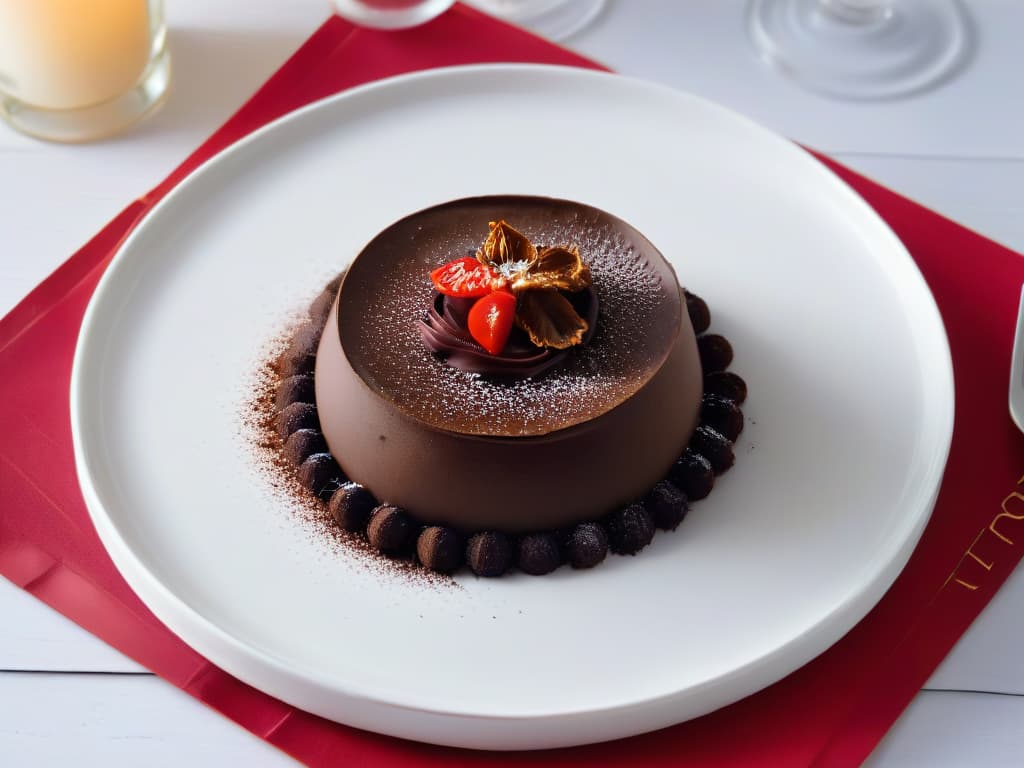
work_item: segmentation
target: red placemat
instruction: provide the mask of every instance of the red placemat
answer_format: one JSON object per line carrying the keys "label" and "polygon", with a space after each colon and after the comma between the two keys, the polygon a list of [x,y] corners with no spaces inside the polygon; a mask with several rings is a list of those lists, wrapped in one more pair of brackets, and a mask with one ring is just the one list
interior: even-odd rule
{"label": "red placemat", "polygon": [[1023,258],[826,159],[826,163],[861,194],[895,230],[917,261],[939,304],[953,350],[957,414],[950,458],[934,515],[906,569],[876,608],[840,642],[792,675],[757,694],[707,716],[656,732],[597,746],[533,753],[482,753],[418,744],[356,730],[301,712],[236,680],[187,647],[151,614],[118,575],[94,533],[78,489],[71,447],[68,396],[72,356],[82,315],[96,283],[117,246],[147,210],[198,164],[246,133],[296,107],[360,83],[408,71],[445,65],[491,61],[525,61],[595,67],[592,62],[460,6],[424,27],[389,34],[358,29],[331,17],[240,111],[153,191],[134,202],[0,321],[0,541],[0,573],[172,683],[309,765],[325,766],[364,760],[376,765],[481,765],[495,762],[531,764],[741,766],[855,765],[862,761],[1021,558],[1024,525],[1024,441],[1008,417],[1005,398],[1017,295],[1024,278]]}

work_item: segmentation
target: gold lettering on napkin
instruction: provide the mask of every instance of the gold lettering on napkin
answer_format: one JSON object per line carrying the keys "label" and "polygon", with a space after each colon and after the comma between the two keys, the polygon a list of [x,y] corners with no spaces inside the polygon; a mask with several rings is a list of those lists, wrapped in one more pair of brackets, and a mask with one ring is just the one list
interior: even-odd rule
{"label": "gold lettering on napkin", "polygon": [[[1015,491],[1008,496],[1002,501],[1001,506],[1002,512],[993,519],[989,526],[989,530],[1001,539],[1008,544],[1013,545],[1013,541],[1003,534],[997,528],[997,524],[1001,519],[1005,518],[1019,521],[1024,519],[1024,494]],[[1012,501],[1016,500],[1021,503],[1021,514],[1015,514],[1011,512],[1009,508]]]}
{"label": "gold lettering on napkin", "polygon": [[[973,561],[982,567],[985,572],[990,572],[994,566],[996,561],[989,550],[988,559],[978,553],[976,549],[991,549],[990,544],[1015,546],[1015,542],[1019,537],[1014,529],[1014,525],[1024,520],[1024,493],[1014,490],[1000,502],[1000,510],[986,527],[981,529],[965,552],[948,578],[946,584],[952,582],[970,591],[979,589],[982,574],[968,576],[960,572],[966,562]],[[1017,486],[1024,486],[1024,475],[1017,482]],[[1008,534],[1014,532],[1014,539]]]}

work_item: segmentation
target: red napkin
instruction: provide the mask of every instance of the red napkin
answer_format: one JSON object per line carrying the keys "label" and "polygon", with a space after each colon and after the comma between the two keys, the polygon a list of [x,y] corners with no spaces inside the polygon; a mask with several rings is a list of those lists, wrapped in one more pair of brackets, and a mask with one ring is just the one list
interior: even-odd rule
{"label": "red napkin", "polygon": [[91,527],[75,478],[67,407],[71,360],[83,312],[98,279],[120,242],[149,208],[203,160],[264,123],[310,101],[376,78],[437,66],[488,61],[524,61],[596,67],[592,62],[458,5],[430,24],[408,31],[386,33],[355,29],[337,17],[329,19],[251,100],[159,186],[128,207],[0,322],[0,573],[134,659],[264,739],[313,767],[344,764],[468,766],[493,763],[566,765],[817,766],[859,765],[1018,562],[1024,535],[1024,441],[1008,417],[1005,394],[1017,297],[1024,275],[1023,258],[826,159],[822,160],[859,192],[895,230],[915,258],[939,303],[953,352],[956,387],[956,418],[952,450],[934,515],[910,563],[879,605],[838,644],[787,678],[757,694],[707,716],[656,732],[603,745],[536,753],[482,753],[425,745],[367,733],[318,718],[267,696],[219,670],[181,642],[148,611],[117,573]]}

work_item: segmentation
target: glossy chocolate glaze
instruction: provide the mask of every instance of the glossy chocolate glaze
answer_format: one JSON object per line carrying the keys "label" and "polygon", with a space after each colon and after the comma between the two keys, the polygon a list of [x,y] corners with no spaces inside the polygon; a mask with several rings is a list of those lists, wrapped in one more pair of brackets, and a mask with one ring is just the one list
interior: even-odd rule
{"label": "glossy chocolate glaze", "polygon": [[[422,522],[451,525],[466,531],[493,529],[510,532],[549,529],[596,518],[643,495],[663,476],[683,450],[697,422],[703,384],[693,331],[672,269],[649,241],[627,223],[599,210],[576,203],[543,198],[503,196],[457,201],[422,211],[392,225],[369,244],[349,268],[323,334],[317,356],[315,382],[320,423],[329,446],[347,476],[366,486],[380,500],[407,508]],[[577,244],[592,270],[600,304],[597,331],[588,347],[575,350],[564,367],[539,379],[508,384],[455,370],[424,348],[417,326],[431,300],[430,269],[475,249],[487,234],[487,221],[504,218],[538,244]]]}

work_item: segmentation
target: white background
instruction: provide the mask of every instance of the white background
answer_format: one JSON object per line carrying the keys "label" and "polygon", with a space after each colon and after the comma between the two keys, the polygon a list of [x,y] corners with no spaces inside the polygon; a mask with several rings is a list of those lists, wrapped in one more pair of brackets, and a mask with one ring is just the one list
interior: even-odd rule
{"label": "white background", "polygon": [[[1015,249],[1024,251],[1024,218],[1018,214],[1024,186],[1024,100],[1019,80],[1024,64],[1019,34],[1024,30],[1024,6],[1014,0],[969,0],[977,51],[959,76],[933,92],[892,102],[847,104],[809,95],[759,64],[746,41],[741,0],[611,0],[601,18],[565,43],[619,71],[689,90],[727,105],[792,138],[811,145],[960,222]],[[167,0],[175,81],[169,104],[152,120],[116,141],[73,147],[43,144],[0,127],[0,313],[6,312],[126,204],[152,187],[249,96],[329,13],[324,0]],[[294,762],[141,668],[8,583],[0,579],[0,764],[16,766],[97,765],[151,766],[288,765]],[[927,684],[870,759],[870,766],[1020,766],[1024,743],[1024,665],[1019,660],[1024,641],[1024,572],[1013,576]],[[1005,397],[1006,382],[992,382],[992,397]]]}

